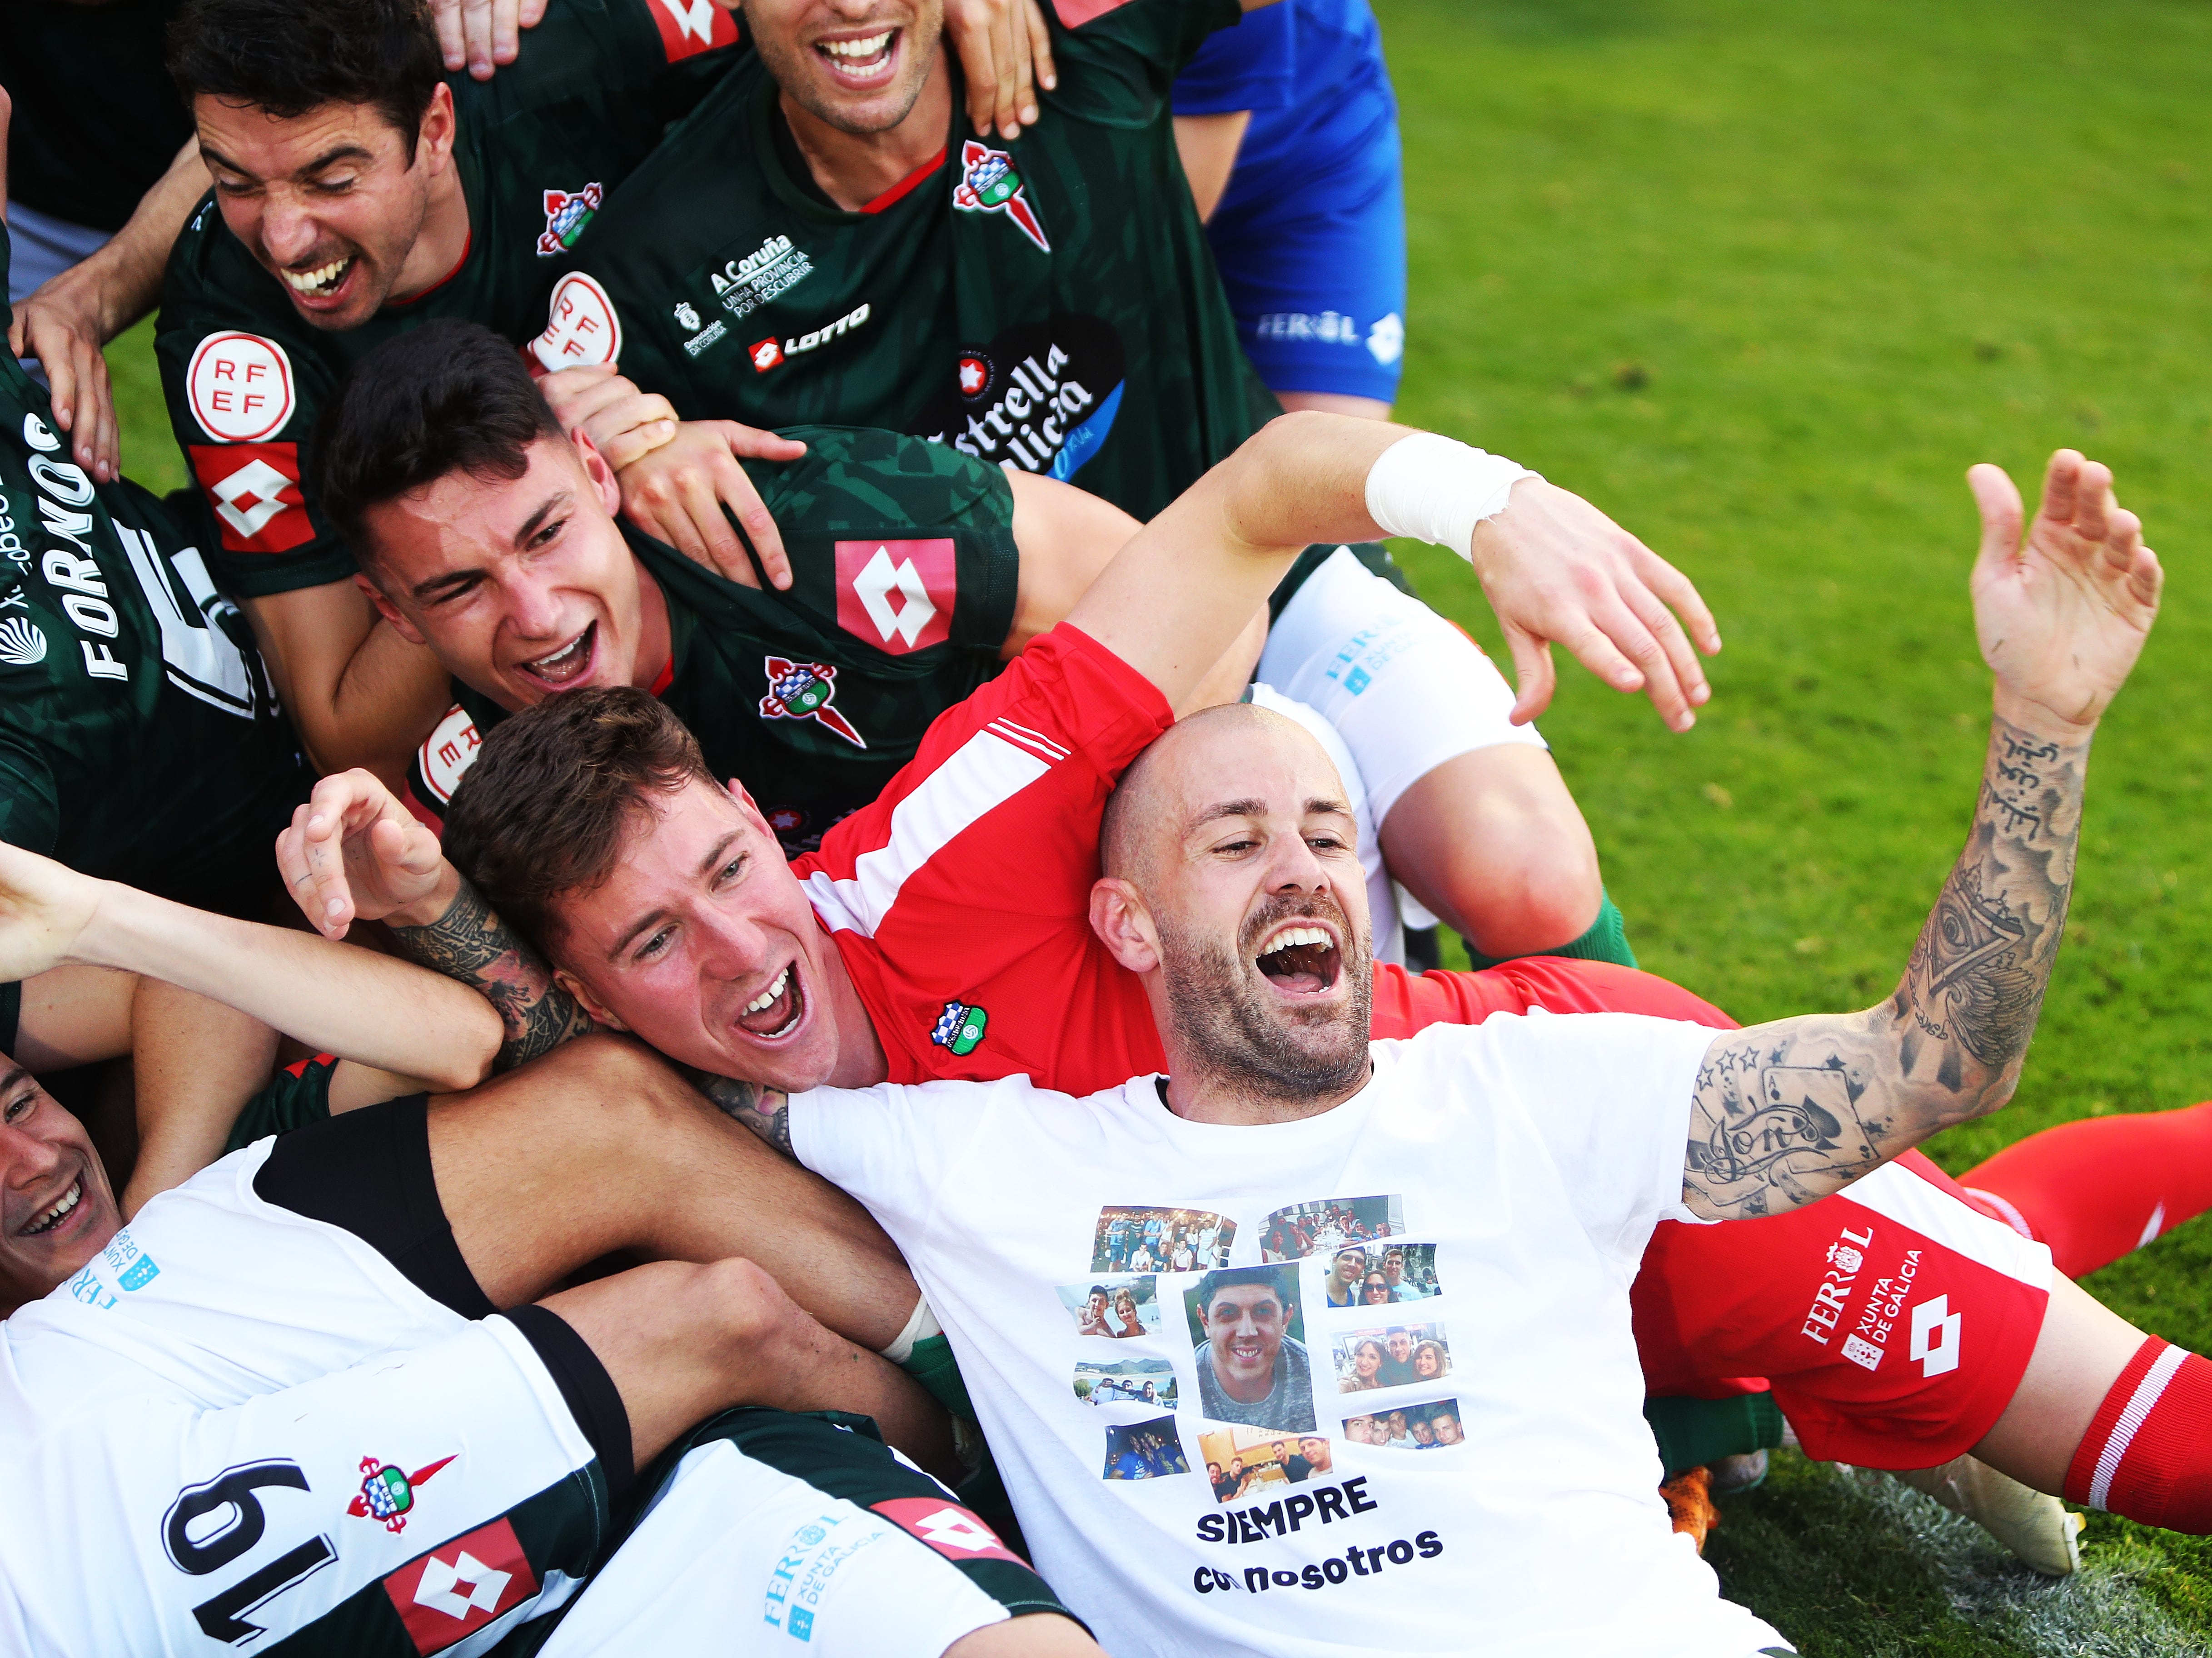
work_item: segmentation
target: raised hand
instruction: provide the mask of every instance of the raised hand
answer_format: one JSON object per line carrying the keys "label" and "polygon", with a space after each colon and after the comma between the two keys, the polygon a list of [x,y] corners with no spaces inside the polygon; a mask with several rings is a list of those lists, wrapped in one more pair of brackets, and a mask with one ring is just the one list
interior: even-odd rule
{"label": "raised hand", "polygon": [[611,365],[571,367],[540,377],[537,385],[565,431],[580,430],[617,472],[675,436],[678,428],[673,407],[663,394],[643,393]]}
{"label": "raised hand", "polygon": [[2069,448],[2055,453],[2047,469],[2040,509],[2021,540],[2022,499],[2006,473],[1989,463],[1971,468],[1967,477],[1983,517],[1984,536],[1971,581],[1978,636],[1984,658],[1997,677],[1998,712],[2019,725],[2040,726],[2051,720],[2076,729],[2094,726],[2132,668],[2158,612],[2163,575],[2155,554],[2142,544],[2141,521],[2116,504],[2110,469]]}
{"label": "raised hand", "polygon": [[443,857],[436,837],[414,818],[371,772],[357,769],[323,777],[276,842],[276,861],[289,891],[311,923],[329,938],[343,938],[354,919],[433,922],[446,908],[458,888],[459,880]]}
{"label": "raised hand", "polygon": [[1531,722],[1547,708],[1557,682],[1549,643],[1563,644],[1590,672],[1623,693],[1646,692],[1666,723],[1675,731],[1686,731],[1711,693],[1697,654],[1717,655],[1722,644],[1711,613],[1688,579],[1589,503],[1540,479],[1525,478],[1513,485],[1507,509],[1476,526],[1471,559],[1515,659],[1518,694],[1510,718],[1516,724]]}
{"label": "raised hand", "polygon": [[22,980],[73,960],[71,953],[98,906],[104,884],[26,850],[0,842],[0,982]]}
{"label": "raised hand", "polygon": [[753,562],[724,510],[734,514],[757,555],[770,585],[780,590],[791,587],[792,572],[778,530],[738,457],[790,461],[805,454],[804,443],[732,421],[682,422],[671,439],[617,471],[624,513],[637,527],[670,544],[695,562],[744,587],[761,588]]}

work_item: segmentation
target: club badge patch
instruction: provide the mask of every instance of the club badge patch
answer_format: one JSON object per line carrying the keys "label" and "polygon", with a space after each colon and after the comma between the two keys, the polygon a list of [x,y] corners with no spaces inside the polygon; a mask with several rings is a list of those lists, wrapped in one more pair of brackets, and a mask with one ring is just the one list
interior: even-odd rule
{"label": "club badge patch", "polygon": [[867,743],[843,714],[832,706],[837,668],[823,663],[797,662],[772,655],[763,658],[769,689],[759,704],[759,715],[765,719],[811,719],[864,751]]}
{"label": "club badge patch", "polygon": [[985,1038],[989,1017],[985,1009],[956,1001],[947,1002],[931,1033],[932,1044],[947,1048],[953,1055],[963,1057],[971,1053]]}
{"label": "club badge patch", "polygon": [[395,1534],[404,1532],[415,1502],[415,1488],[425,1484],[455,1459],[448,1456],[410,1474],[372,1455],[362,1458],[359,1467],[362,1475],[359,1493],[349,1503],[347,1512],[350,1516],[380,1521],[388,1531]]}
{"label": "club badge patch", "polygon": [[559,255],[572,247],[580,235],[604,201],[603,184],[594,180],[575,192],[548,188],[543,193],[546,224],[536,244],[536,253],[542,257]]}
{"label": "club badge patch", "polygon": [[1031,204],[1026,199],[1024,185],[1008,155],[971,139],[963,142],[961,180],[954,188],[952,202],[955,210],[968,212],[1003,211],[1040,250],[1050,253],[1050,245]]}

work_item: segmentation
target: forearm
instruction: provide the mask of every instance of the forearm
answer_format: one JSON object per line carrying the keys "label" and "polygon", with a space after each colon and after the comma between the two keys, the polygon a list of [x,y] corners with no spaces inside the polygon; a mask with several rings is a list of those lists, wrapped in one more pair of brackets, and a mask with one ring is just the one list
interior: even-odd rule
{"label": "forearm", "polygon": [[108,884],[70,953],[73,961],[135,972],[224,1003],[320,1050],[451,1088],[471,1087],[486,1075],[500,1043],[499,1021],[467,990],[383,955],[307,934],[205,913],[119,885]]}
{"label": "forearm", "polygon": [[1413,435],[1411,429],[1387,423],[1306,411],[1280,417],[1257,433],[1209,476],[1220,488],[1218,508],[1223,531],[1237,544],[1256,549],[1377,539],[1383,533],[1367,509],[1367,479],[1376,462],[1399,441]]}
{"label": "forearm", "polygon": [[556,984],[550,963],[495,912],[471,885],[450,869],[433,898],[388,917],[394,940],[409,959],[446,979],[471,989],[495,1011],[503,1032],[491,1068],[498,1072],[510,1070],[594,1028],[593,1022],[575,999]]}
{"label": "forearm", "polygon": [[2092,727],[2070,726],[2033,707],[1999,700],[1972,830],[1891,998],[1863,1014],[1788,1020],[1729,1034],[1713,1043],[1696,1082],[1684,1198],[1693,1211],[1716,1218],[1765,1214],[1797,1206],[1832,1192],[1945,1127],[1996,1110],[2009,1098],[2020,1075],[2061,939],[2075,869]]}
{"label": "forearm", "polygon": [[161,179],[146,192],[125,225],[93,255],[53,279],[53,286],[82,284],[103,341],[112,338],[150,312],[158,301],[168,254],[192,210],[208,187],[210,180],[194,138],[187,141]]}
{"label": "forearm", "polygon": [[333,583],[243,600],[263,656],[310,759],[325,774],[357,765],[374,772],[397,792],[404,787],[408,757],[450,704],[449,677],[431,650],[403,638],[378,616],[365,596],[349,583]]}

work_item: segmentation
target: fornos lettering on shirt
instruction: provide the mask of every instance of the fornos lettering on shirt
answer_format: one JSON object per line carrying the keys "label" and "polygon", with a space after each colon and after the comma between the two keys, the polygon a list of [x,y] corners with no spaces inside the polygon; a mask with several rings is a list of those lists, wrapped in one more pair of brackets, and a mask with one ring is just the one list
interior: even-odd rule
{"label": "fornos lettering on shirt", "polygon": [[954,381],[917,430],[932,442],[949,442],[962,453],[1012,468],[1069,479],[1097,453],[1109,435],[1121,404],[1125,357],[1119,337],[1109,323],[1089,315],[1063,312],[1044,324],[1026,324],[1007,330],[987,345],[961,349],[954,363]]}
{"label": "fornos lettering on shirt", "polygon": [[[40,558],[39,570],[49,587],[58,591],[62,609],[79,631],[94,637],[79,640],[85,672],[92,678],[128,680],[129,666],[114,656],[105,641],[118,637],[121,622],[91,546],[94,526],[95,489],[88,477],[76,465],[54,458],[61,442],[34,413],[26,415],[22,435],[33,451],[27,466],[36,490],[42,528],[49,536],[73,546],[51,548]],[[13,560],[21,544],[11,549],[0,541]],[[20,561],[27,568],[27,553]]]}

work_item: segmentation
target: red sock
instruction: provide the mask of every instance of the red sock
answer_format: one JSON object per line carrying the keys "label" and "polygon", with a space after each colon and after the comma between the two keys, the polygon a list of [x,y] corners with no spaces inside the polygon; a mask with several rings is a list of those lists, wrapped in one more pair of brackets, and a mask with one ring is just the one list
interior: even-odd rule
{"label": "red sock", "polygon": [[2068,1470],[2063,1493],[2069,1501],[2151,1525],[2195,1534],[2212,1533],[2212,1362],[2153,1336],[2146,1339],[2103,1400]]}
{"label": "red sock", "polygon": [[1961,1185],[1991,1198],[2025,1222],[2031,1235],[2050,1246],[2058,1271],[2078,1279],[2212,1207],[2212,1101],[2178,1111],[2098,1118],[2067,1123],[2021,1140],[1959,1178]]}

